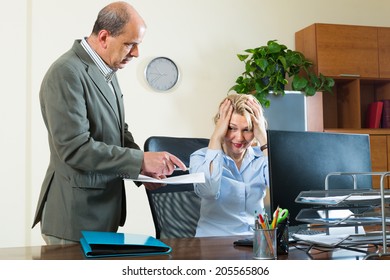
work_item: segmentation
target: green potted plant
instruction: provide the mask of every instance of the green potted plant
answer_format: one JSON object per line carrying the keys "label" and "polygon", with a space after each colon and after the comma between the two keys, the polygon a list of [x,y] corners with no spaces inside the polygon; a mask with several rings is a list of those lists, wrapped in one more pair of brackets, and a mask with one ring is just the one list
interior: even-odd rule
{"label": "green potted plant", "polygon": [[305,57],[302,53],[288,49],[285,45],[277,43],[277,40],[269,40],[267,45],[245,50],[246,54],[237,54],[238,58],[245,63],[245,71],[236,79],[236,83],[229,91],[233,90],[238,93],[253,94],[266,109],[271,105],[267,95],[271,92],[274,94],[285,94],[285,87],[289,82],[288,78],[292,79],[291,85],[291,89],[295,91],[300,91],[309,96],[313,96],[317,92],[331,92],[334,85],[334,80],[321,74],[316,75],[313,69],[313,63]]}

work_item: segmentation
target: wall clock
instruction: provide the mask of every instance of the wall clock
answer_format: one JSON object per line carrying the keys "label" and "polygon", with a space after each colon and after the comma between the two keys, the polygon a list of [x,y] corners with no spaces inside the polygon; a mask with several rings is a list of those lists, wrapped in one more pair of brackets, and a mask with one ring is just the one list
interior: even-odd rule
{"label": "wall clock", "polygon": [[147,82],[154,90],[159,91],[167,91],[174,87],[177,83],[179,78],[179,69],[174,61],[166,57],[156,57],[150,61],[146,67],[145,72],[145,77]]}

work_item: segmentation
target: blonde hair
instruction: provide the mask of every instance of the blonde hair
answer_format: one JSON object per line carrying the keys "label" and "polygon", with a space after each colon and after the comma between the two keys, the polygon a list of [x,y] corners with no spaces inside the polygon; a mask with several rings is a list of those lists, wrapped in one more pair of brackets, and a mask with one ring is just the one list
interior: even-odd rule
{"label": "blonde hair", "polygon": [[[261,118],[263,119],[267,128],[267,122],[264,116],[263,108],[260,103],[253,95],[249,94],[244,94],[232,93],[227,96],[227,97],[223,99],[219,105],[218,110],[225,100],[230,100],[233,107],[233,113],[235,113],[245,117],[248,123],[249,129],[252,129],[252,125],[251,114],[253,114],[253,110],[245,103],[250,99],[253,100],[259,105],[260,109]],[[215,122],[215,125],[219,118],[219,111],[214,117],[214,124]]]}

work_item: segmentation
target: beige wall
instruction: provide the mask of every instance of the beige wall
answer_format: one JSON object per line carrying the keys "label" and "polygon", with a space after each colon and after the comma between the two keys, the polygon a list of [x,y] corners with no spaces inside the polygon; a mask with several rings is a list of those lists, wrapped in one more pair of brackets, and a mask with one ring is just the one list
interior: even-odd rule
{"label": "beige wall", "polygon": [[[140,57],[118,73],[125,100],[127,119],[131,130],[141,146],[149,135],[167,135],[193,137],[209,137],[213,127],[211,120],[219,102],[233,84],[236,76],[242,71],[242,66],[235,55],[245,49],[265,44],[269,39],[276,39],[294,49],[294,32],[315,22],[386,26],[390,26],[390,3],[382,0],[329,0],[325,1],[299,0],[264,1],[254,0],[200,0],[196,1],[178,0],[133,0],[132,4],[138,9],[148,24],[148,31],[140,50]],[[0,54],[2,63],[0,79],[2,86],[1,119],[0,117],[2,155],[1,159],[0,218],[2,225],[0,236],[0,247],[8,247],[43,244],[38,227],[30,229],[41,184],[49,157],[45,128],[41,119],[38,97],[39,86],[45,72],[54,59],[71,47],[74,39],[89,35],[98,10],[110,1],[99,0],[69,1],[35,0],[8,1],[0,19],[0,30],[3,37]],[[155,56],[168,56],[178,64],[181,72],[181,79],[177,87],[167,93],[156,93],[149,89],[144,80],[143,74],[146,63]],[[126,226],[120,231],[154,234],[153,225],[143,188],[138,188],[127,182],[128,216]]]}

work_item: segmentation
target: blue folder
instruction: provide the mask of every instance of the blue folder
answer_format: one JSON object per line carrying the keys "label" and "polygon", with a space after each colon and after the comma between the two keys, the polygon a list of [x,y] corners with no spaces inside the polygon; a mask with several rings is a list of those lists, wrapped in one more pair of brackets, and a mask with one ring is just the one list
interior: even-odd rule
{"label": "blue folder", "polygon": [[151,236],[139,234],[109,232],[89,231],[82,231],[82,238],[79,240],[86,258],[105,257],[134,256],[142,256],[163,254],[167,254],[171,252],[172,248],[159,240]]}

